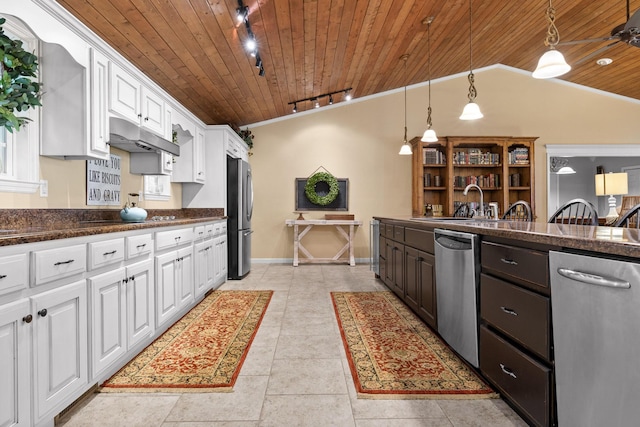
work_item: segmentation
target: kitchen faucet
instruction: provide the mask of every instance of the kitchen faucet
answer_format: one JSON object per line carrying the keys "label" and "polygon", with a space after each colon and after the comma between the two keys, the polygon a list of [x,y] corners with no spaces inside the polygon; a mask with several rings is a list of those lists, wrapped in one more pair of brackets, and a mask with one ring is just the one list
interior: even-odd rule
{"label": "kitchen faucet", "polygon": [[475,188],[479,191],[480,195],[480,200],[479,209],[475,212],[477,212],[477,217],[480,218],[484,218],[485,216],[484,212],[483,193],[482,189],[477,185],[475,184],[470,184],[465,187],[465,188],[463,192],[463,195],[467,195],[470,188]]}

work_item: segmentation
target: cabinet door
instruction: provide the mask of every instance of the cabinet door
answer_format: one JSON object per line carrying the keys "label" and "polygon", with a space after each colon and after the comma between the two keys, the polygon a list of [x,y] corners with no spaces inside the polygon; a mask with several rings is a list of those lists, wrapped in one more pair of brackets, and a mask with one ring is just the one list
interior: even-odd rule
{"label": "cabinet door", "polygon": [[435,257],[431,254],[419,251],[418,276],[418,314],[427,324],[437,330],[436,293],[435,268]]}
{"label": "cabinet door", "polygon": [[126,334],[126,314],[125,310],[126,298],[124,283],[126,269],[122,267],[115,270],[89,278],[89,287],[91,294],[91,340],[92,378],[95,378],[125,353],[127,349]]}
{"label": "cabinet door", "polygon": [[166,132],[165,125],[165,108],[163,99],[146,87],[142,86],[142,91],[141,126],[163,137],[164,137]]}
{"label": "cabinet door", "polygon": [[219,276],[214,280],[214,284],[221,284],[225,282],[227,278],[227,268],[228,270],[227,261],[227,238],[226,234],[218,237],[219,241],[218,245],[218,249],[217,262],[219,266]]}
{"label": "cabinet door", "polygon": [[129,350],[154,332],[154,297],[153,260],[147,260],[131,265],[126,268],[126,301],[127,323],[126,329],[127,343],[127,349]]}
{"label": "cabinet door", "polygon": [[110,151],[109,147],[107,143],[109,139],[108,102],[108,66],[109,62],[106,56],[103,55],[94,49],[91,52],[92,63],[91,68],[91,137],[89,143],[89,154],[104,157],[109,155]]}
{"label": "cabinet door", "polygon": [[88,383],[87,361],[88,357],[87,340],[87,287],[85,279],[72,283],[32,297],[34,345],[33,354],[35,396],[33,413],[36,425],[46,416],[50,417],[70,404],[84,389]]}
{"label": "cabinet door", "polygon": [[392,253],[392,272],[393,280],[392,282],[393,286],[392,290],[403,300],[405,291],[404,286],[404,272],[405,268],[404,263],[405,259],[404,254],[404,245],[400,245],[393,241],[394,245]]}
{"label": "cabinet door", "polygon": [[195,259],[195,271],[194,269],[196,296],[202,295],[206,292],[207,286],[207,269],[208,253],[212,252],[208,241],[206,242],[202,241],[197,243],[194,245]]}
{"label": "cabinet door", "polygon": [[199,128],[196,129],[195,144],[195,156],[193,165],[194,169],[194,182],[204,183],[206,178],[205,157],[205,135],[203,130]]}
{"label": "cabinet door", "polygon": [[409,307],[415,311],[418,311],[420,270],[421,258],[418,250],[405,246],[404,252],[405,262],[405,276],[404,301]]}
{"label": "cabinet door", "polygon": [[194,293],[195,289],[194,282],[194,262],[193,247],[188,247],[178,251],[177,263],[178,267],[177,267],[179,299],[179,307],[183,307],[189,305],[194,299]]}
{"label": "cabinet door", "polygon": [[178,310],[179,305],[178,302],[177,277],[176,264],[177,266],[177,251],[173,251],[160,256],[156,256],[155,260],[156,296],[156,323],[158,327],[164,325]]}
{"label": "cabinet door", "polygon": [[0,306],[0,379],[0,426],[15,427],[26,427],[30,425],[30,373],[29,364],[30,358],[28,325],[23,318],[30,314],[28,298],[17,302]]}
{"label": "cabinet door", "polygon": [[385,259],[385,266],[383,280],[386,285],[389,289],[393,289],[393,284],[394,280],[393,273],[394,242],[385,238],[385,245],[384,249]]}
{"label": "cabinet door", "polygon": [[110,91],[109,102],[109,108],[110,112],[115,113],[134,122],[139,123],[142,116],[141,111],[141,84],[132,76],[117,65],[111,62],[109,66]]}

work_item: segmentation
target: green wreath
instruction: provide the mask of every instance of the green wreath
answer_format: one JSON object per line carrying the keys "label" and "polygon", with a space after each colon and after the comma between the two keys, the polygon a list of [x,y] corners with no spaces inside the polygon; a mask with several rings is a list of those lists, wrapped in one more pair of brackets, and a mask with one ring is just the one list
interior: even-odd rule
{"label": "green wreath", "polygon": [[[323,172],[317,172],[308,179],[305,188],[305,192],[306,196],[311,203],[322,206],[330,205],[337,197],[339,192],[339,187],[337,179],[329,173]],[[325,196],[320,196],[316,191],[316,184],[319,182],[325,182],[329,187],[329,191]]]}

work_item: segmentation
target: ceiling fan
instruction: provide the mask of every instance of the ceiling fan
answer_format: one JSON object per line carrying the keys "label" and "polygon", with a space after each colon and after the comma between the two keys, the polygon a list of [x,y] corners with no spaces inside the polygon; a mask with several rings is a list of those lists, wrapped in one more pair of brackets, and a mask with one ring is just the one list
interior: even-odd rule
{"label": "ceiling fan", "polygon": [[629,0],[627,0],[626,5],[627,21],[624,23],[617,26],[611,30],[610,36],[605,37],[571,41],[557,43],[560,45],[569,45],[614,40],[614,41],[598,49],[576,62],[576,65],[584,62],[591,58],[600,54],[618,43],[622,42],[635,47],[640,47],[640,9],[636,10],[632,16],[630,14]]}

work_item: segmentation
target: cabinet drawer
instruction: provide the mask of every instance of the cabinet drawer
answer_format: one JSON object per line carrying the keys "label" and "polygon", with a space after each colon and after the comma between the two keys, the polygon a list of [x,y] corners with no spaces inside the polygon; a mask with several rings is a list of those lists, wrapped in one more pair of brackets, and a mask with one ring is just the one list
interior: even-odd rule
{"label": "cabinet drawer", "polygon": [[125,256],[124,249],[125,247],[124,242],[124,238],[120,238],[98,242],[93,242],[88,244],[89,248],[88,250],[89,258],[89,270],[91,270],[107,265],[123,261]]}
{"label": "cabinet drawer", "polygon": [[194,226],[194,238],[197,239],[202,239],[206,237],[206,229],[205,225]]}
{"label": "cabinet drawer", "polygon": [[546,297],[496,278],[483,274],[481,275],[480,312],[481,318],[492,324],[496,328],[537,354],[549,361],[551,360],[550,339],[550,300]]}
{"label": "cabinet drawer", "polygon": [[[388,238],[393,238],[394,236],[394,226],[390,224],[384,224],[384,236]],[[382,231],[382,227],[381,225],[381,229]]]}
{"label": "cabinet drawer", "polygon": [[33,258],[34,284],[39,285],[66,277],[85,272],[87,263],[86,261],[87,251],[85,243],[78,245],[70,246],[33,252]]}
{"label": "cabinet drawer", "polygon": [[143,235],[129,236],[125,238],[126,244],[126,255],[127,259],[131,259],[137,257],[145,255],[150,254],[152,250],[152,238],[151,234],[141,234]]}
{"label": "cabinet drawer", "polygon": [[480,370],[505,397],[518,407],[537,426],[547,426],[551,425],[550,413],[551,415],[552,396],[551,392],[552,378],[551,370],[532,359],[483,326],[480,327]]}
{"label": "cabinet drawer", "polygon": [[157,232],[156,235],[156,250],[162,250],[175,247],[181,245],[188,244],[192,242],[194,238],[194,232],[193,228],[185,228],[176,230]]}
{"label": "cabinet drawer", "polygon": [[549,280],[548,253],[525,248],[521,248],[489,242],[483,242],[481,251],[482,265],[483,270],[491,271],[495,275],[514,281],[527,287],[544,293],[549,295]]}
{"label": "cabinet drawer", "polygon": [[433,231],[422,230],[418,229],[407,228],[405,229],[404,240],[406,245],[410,246],[428,253],[434,254],[434,235]]}
{"label": "cabinet drawer", "polygon": [[0,295],[6,294],[26,288],[28,285],[28,262],[26,254],[19,254],[15,255],[0,257]]}
{"label": "cabinet drawer", "polygon": [[393,239],[399,242],[404,242],[405,234],[405,227],[397,225],[393,227]]}

